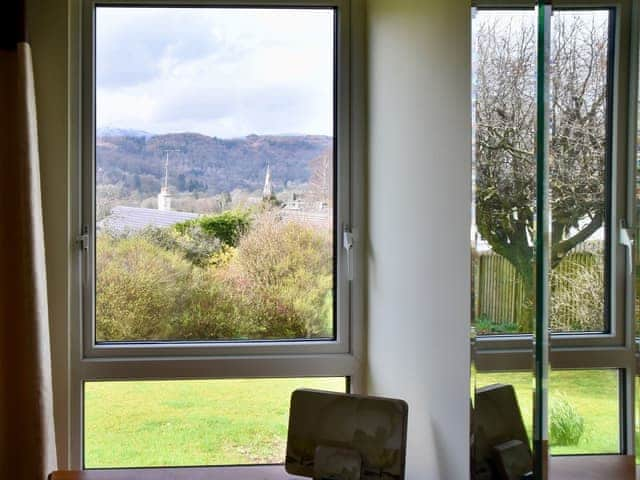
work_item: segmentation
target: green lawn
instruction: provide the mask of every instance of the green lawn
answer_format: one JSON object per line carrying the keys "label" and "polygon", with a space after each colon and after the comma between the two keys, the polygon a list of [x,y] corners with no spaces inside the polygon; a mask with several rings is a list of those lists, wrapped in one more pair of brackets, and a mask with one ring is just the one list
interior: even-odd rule
{"label": "green lawn", "polygon": [[[551,438],[551,454],[578,454],[619,453],[619,417],[618,394],[618,375],[616,370],[587,371],[583,370],[551,371],[549,382],[549,396],[551,403],[554,398],[563,397],[572,405],[585,422],[585,432],[577,445],[567,446],[555,446]],[[496,383],[510,384],[514,386],[528,433],[531,439],[533,375],[527,372],[519,373],[483,373],[476,375],[476,383],[478,387]]]}
{"label": "green lawn", "polygon": [[[344,378],[323,378],[319,379],[264,379],[187,381],[89,382],[85,387],[85,462],[87,468],[245,464],[258,463],[281,463],[284,458],[290,394],[295,388],[314,388],[337,391],[345,391]],[[549,383],[550,397],[564,396],[585,420],[585,432],[578,445],[558,447],[552,444],[551,451],[555,454],[596,453],[617,453],[619,448],[618,405],[618,378],[616,370],[604,371],[552,371]],[[514,384],[529,435],[531,431],[532,407],[532,374],[518,373],[484,373],[476,375],[475,380],[478,387],[494,383]]]}
{"label": "green lawn", "polygon": [[85,464],[87,468],[248,464],[255,463],[282,463],[284,459],[290,395],[297,388],[312,388],[345,392],[345,378],[308,379],[259,379],[191,381],[97,382],[85,383]]}

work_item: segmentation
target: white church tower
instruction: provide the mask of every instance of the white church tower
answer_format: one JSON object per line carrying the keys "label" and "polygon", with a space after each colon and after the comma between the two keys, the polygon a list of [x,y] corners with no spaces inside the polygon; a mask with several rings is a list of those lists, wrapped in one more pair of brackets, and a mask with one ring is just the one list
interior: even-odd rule
{"label": "white church tower", "polygon": [[157,199],[158,210],[165,211],[171,211],[171,201],[173,196],[169,193],[168,178],[169,149],[164,153],[166,154],[165,161],[165,172],[163,184],[161,188],[161,192],[158,194]]}
{"label": "white church tower", "polygon": [[272,180],[271,175],[270,164],[267,164],[267,169],[265,177],[265,181],[263,189],[263,195],[262,193],[263,200],[268,201],[273,198],[273,191]]}

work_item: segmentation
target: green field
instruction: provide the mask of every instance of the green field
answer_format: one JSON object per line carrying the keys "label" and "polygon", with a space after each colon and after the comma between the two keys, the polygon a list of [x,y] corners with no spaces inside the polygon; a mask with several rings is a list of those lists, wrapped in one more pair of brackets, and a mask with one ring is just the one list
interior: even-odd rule
{"label": "green field", "polygon": [[[619,453],[619,416],[618,393],[618,373],[614,370],[565,370],[551,372],[549,380],[549,392],[550,404],[556,398],[561,397],[569,402],[584,420],[585,430],[578,444],[569,446],[557,446],[551,441],[551,454],[586,454]],[[476,375],[476,383],[478,387],[496,383],[510,384],[514,386],[528,433],[531,439],[533,375],[527,372],[513,373],[483,373]]]}
{"label": "green field", "polygon": [[297,388],[312,388],[345,392],[345,378],[301,379],[259,379],[191,381],[97,382],[85,383],[85,468],[215,465],[270,463],[282,463],[284,459],[290,395]]}

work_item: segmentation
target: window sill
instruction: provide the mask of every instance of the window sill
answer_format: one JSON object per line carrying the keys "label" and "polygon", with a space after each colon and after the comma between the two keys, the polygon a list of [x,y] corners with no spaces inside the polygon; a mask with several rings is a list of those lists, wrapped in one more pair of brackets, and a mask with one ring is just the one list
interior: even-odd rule
{"label": "window sill", "polygon": [[205,467],[165,468],[121,469],[72,471],[58,471],[50,475],[50,480],[289,480],[302,479],[303,477],[286,474],[283,465],[269,465],[266,466]]}

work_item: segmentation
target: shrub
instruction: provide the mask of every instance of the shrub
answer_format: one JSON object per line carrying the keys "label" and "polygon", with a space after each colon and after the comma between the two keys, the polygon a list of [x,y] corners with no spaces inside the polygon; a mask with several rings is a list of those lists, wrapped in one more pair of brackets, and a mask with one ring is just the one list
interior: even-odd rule
{"label": "shrub", "polygon": [[177,254],[160,248],[139,236],[118,239],[105,235],[100,235],[97,242],[96,263],[97,280],[96,285],[96,337],[100,341],[165,339],[168,333],[169,321],[184,309],[190,284],[191,265]]}
{"label": "shrub", "polygon": [[551,400],[550,415],[550,427],[549,431],[550,435],[550,441],[552,445],[563,446],[577,445],[585,431],[585,424],[584,419],[564,396],[559,397]]}
{"label": "shrub", "polygon": [[196,340],[240,338],[247,335],[247,326],[242,324],[244,317],[237,303],[237,299],[226,285],[221,285],[213,270],[196,267],[184,259],[179,252],[169,250],[153,243],[144,235],[119,238],[101,235],[97,243],[96,324],[98,341],[143,340]]}
{"label": "shrub", "polygon": [[501,334],[518,333],[519,329],[518,325],[514,323],[496,323],[491,319],[485,315],[481,315],[476,320],[473,326],[474,326],[478,335],[495,334]]}
{"label": "shrub", "polygon": [[231,262],[227,273],[229,281],[234,282],[249,311],[247,315],[255,321],[254,328],[267,337],[315,337],[331,335],[332,317],[332,259],[331,236],[329,232],[321,231],[299,224],[280,221],[274,214],[267,212],[259,217],[252,228],[240,241],[236,255]]}
{"label": "shrub", "polygon": [[[550,325],[553,330],[567,331],[571,330],[584,331],[598,331],[603,329],[604,296],[603,252],[575,253],[565,258],[551,273]],[[582,262],[577,261],[582,257]]]}
{"label": "shrub", "polygon": [[246,328],[242,323],[242,316],[239,311],[239,306],[226,286],[220,284],[213,274],[212,270],[195,268],[192,273],[188,294],[184,310],[170,320],[168,338],[175,340],[221,340],[236,339],[246,337]]}
{"label": "shrub", "polygon": [[140,235],[152,243],[168,251],[172,251],[181,254],[184,258],[194,265],[203,267],[213,262],[222,251],[225,246],[215,237],[204,232],[197,224],[186,223],[182,225],[179,231],[173,228],[165,228],[149,227],[143,230]]}
{"label": "shrub", "polygon": [[189,234],[196,230],[200,229],[205,234],[216,238],[225,245],[236,247],[241,237],[248,229],[250,225],[249,215],[247,211],[234,210],[230,210],[223,213],[216,215],[205,216],[192,220],[176,224],[174,227],[177,232],[183,235]]}
{"label": "shrub", "polygon": [[240,239],[237,248],[222,243],[195,224],[184,224],[178,229],[148,229],[138,234],[116,238],[103,233],[98,239],[97,260],[97,337],[99,341],[136,340],[195,340],[317,338],[331,335],[333,323],[333,269],[331,235],[329,231],[318,230],[299,224],[282,222],[272,213],[267,212],[260,215],[253,228]]}

